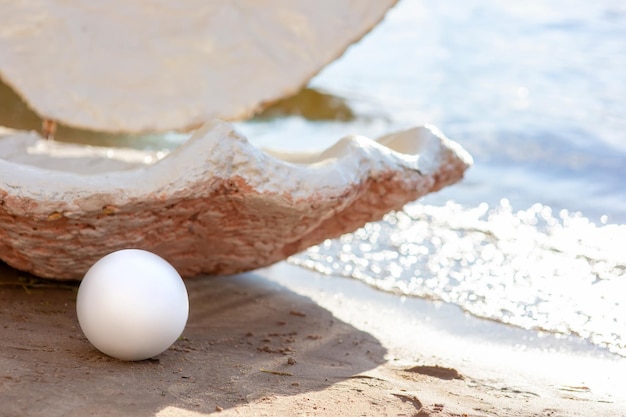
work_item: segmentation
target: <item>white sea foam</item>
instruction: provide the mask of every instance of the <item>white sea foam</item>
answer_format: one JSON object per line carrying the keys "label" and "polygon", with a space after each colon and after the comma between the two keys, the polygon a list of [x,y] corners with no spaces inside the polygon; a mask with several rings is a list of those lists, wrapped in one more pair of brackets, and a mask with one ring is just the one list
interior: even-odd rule
{"label": "white sea foam", "polygon": [[454,303],[473,315],[526,328],[579,336],[626,357],[626,303],[622,300],[626,290],[626,225],[596,225],[579,213],[571,213],[565,210],[554,214],[549,206],[536,204],[526,210],[514,211],[506,199],[492,209],[486,204],[468,208],[452,203],[442,206],[411,204],[403,211],[388,214],[382,221],[373,223],[335,240],[329,240],[289,259],[291,263],[324,273],[356,278],[385,291]]}

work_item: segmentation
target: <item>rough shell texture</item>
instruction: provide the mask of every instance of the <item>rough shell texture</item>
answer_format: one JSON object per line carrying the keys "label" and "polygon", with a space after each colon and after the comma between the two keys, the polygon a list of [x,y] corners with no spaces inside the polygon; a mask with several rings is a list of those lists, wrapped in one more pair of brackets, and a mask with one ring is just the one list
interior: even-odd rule
{"label": "rough shell texture", "polygon": [[322,68],[342,54],[349,45],[358,40],[379,22],[396,0],[275,0],[265,1],[243,0],[188,0],[181,2],[170,0],[113,0],[102,2],[87,0],[31,0],[4,3],[0,15],[0,77],[9,85],[42,117],[57,120],[68,125],[101,131],[128,132],[177,130],[196,127],[213,118],[235,119],[247,117],[265,103],[294,93]]}
{"label": "rough shell texture", "polygon": [[[71,172],[74,165],[79,166],[83,158],[61,158],[44,169],[20,160],[15,144],[23,143],[40,158],[54,159],[54,153],[42,154],[41,142],[36,135],[15,133],[0,135],[0,152],[5,156],[0,161],[0,258],[13,267],[45,277],[59,279],[80,279],[89,267],[102,256],[120,248],[139,248],[151,251],[167,259],[185,276],[235,273],[271,264],[324,240],[353,230],[423,195],[458,181],[471,163],[471,157],[458,145],[431,127],[415,128],[381,138],[378,142],[359,136],[345,137],[324,152],[306,155],[270,154],[253,146],[227,122],[215,121],[204,125],[183,145],[156,163],[139,167],[116,165],[113,170],[90,174]],[[107,157],[86,158],[90,165]]]}

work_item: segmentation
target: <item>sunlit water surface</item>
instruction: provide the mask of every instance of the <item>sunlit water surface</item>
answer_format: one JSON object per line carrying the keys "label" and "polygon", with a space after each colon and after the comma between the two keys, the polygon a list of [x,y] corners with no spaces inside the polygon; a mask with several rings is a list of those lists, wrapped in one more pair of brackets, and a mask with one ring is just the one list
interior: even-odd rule
{"label": "sunlit water surface", "polygon": [[463,181],[338,239],[330,240],[290,258],[289,262],[324,273],[356,278],[384,291],[454,303],[473,315],[527,328],[579,336],[619,354],[626,355],[626,224],[626,128],[626,5],[616,1],[548,0],[540,2],[483,0],[436,2],[403,0],[379,27],[313,80],[311,86],[345,98],[356,116],[353,120],[311,122],[295,116],[242,123],[238,127],[259,145],[295,149],[324,148],[345,134],[358,133],[372,137],[422,123],[433,123],[471,152],[476,161]]}

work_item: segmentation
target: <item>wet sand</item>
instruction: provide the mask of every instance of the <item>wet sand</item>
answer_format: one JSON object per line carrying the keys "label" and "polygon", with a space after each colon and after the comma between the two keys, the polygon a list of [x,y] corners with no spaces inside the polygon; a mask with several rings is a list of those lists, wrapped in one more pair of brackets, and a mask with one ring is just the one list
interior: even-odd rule
{"label": "wet sand", "polygon": [[105,356],[92,347],[79,329],[74,309],[77,286],[34,279],[4,266],[0,266],[0,318],[3,326],[0,341],[0,416],[198,416],[207,414],[253,416],[592,416],[626,415],[626,402],[621,394],[626,383],[626,360],[577,340],[544,335],[468,317],[454,307],[380,293],[356,281],[323,276],[283,263],[251,273],[226,277],[206,277],[187,280],[191,312],[184,334],[171,348],[154,359],[138,362],[123,362]]}

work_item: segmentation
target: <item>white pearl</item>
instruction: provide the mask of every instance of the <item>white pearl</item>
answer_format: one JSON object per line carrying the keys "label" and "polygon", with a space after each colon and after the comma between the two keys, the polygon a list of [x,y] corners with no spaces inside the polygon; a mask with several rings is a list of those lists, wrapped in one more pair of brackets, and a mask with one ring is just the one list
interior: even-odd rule
{"label": "white pearl", "polygon": [[188,295],[183,281],[177,271],[164,259],[150,252],[136,249],[126,249],[114,252],[100,259],[88,270],[79,287],[77,298],[77,315],[80,326],[88,340],[103,353],[122,360],[134,361],[148,359],[161,353],[171,346],[182,333],[188,319],[189,307]]}

